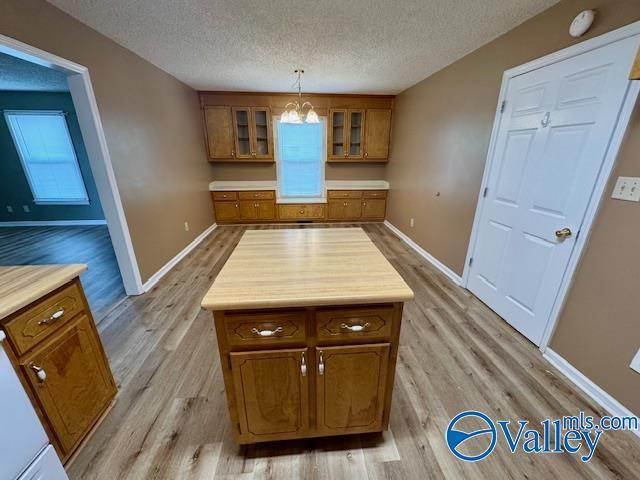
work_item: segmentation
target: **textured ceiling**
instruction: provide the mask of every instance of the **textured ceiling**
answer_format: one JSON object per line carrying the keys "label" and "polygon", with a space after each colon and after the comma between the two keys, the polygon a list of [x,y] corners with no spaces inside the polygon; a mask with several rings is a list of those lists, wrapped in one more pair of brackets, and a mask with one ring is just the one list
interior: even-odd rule
{"label": "textured ceiling", "polygon": [[65,74],[50,68],[44,67],[0,52],[0,91],[36,91],[59,92],[69,91]]}
{"label": "textured ceiling", "polygon": [[552,0],[294,0],[50,0],[48,1],[193,87],[201,90],[290,91],[294,79],[292,70],[299,67],[306,70],[303,86],[307,92],[347,93],[398,93],[557,2]]}

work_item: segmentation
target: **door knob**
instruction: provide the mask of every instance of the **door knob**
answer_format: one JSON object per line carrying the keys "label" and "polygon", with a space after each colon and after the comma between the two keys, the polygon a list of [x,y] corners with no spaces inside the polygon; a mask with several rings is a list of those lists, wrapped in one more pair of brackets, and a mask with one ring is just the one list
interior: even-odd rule
{"label": "door knob", "polygon": [[565,227],[560,230],[557,230],[555,233],[556,237],[561,239],[565,239],[571,236],[572,234],[571,230],[570,229]]}

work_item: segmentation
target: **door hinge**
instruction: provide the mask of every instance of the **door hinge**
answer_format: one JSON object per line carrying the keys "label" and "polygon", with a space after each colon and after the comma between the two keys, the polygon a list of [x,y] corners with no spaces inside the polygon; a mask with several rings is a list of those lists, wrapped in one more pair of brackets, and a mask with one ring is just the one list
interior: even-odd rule
{"label": "door hinge", "polygon": [[469,260],[469,266],[472,266],[473,262],[473,258],[472,256]]}
{"label": "door hinge", "polygon": [[483,198],[486,198],[487,196],[488,191],[488,187],[485,187],[483,193]]}
{"label": "door hinge", "polygon": [[504,100],[501,102],[500,111],[502,114],[505,111],[506,107],[506,100]]}
{"label": "door hinge", "polygon": [[576,241],[579,237],[581,231],[579,229],[576,233],[575,238]]}
{"label": "door hinge", "polygon": [[241,433],[242,433],[241,430],[240,424],[238,421],[236,424],[238,432]]}
{"label": "door hinge", "polygon": [[228,356],[228,365],[229,369],[232,369],[232,362],[230,354]]}

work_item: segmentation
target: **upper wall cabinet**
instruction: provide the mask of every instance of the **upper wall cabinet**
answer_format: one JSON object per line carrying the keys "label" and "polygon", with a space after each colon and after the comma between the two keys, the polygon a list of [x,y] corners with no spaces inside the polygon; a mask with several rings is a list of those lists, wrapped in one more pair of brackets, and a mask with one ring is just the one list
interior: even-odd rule
{"label": "upper wall cabinet", "polygon": [[204,112],[205,128],[209,158],[214,161],[257,162],[273,162],[273,143],[270,108],[266,107],[244,107],[204,106]]}
{"label": "upper wall cabinet", "polygon": [[328,144],[328,162],[376,162],[387,161],[388,157],[391,126],[391,109],[331,109],[329,115]]}

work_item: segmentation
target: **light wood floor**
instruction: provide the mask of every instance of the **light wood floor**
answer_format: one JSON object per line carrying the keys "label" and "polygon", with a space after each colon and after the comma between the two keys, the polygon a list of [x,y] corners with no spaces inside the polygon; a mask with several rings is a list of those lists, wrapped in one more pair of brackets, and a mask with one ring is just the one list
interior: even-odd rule
{"label": "light wood floor", "polygon": [[0,227],[0,266],[66,263],[83,263],[88,265],[88,270],[80,277],[95,319],[98,323],[115,305],[126,297],[120,273],[107,227],[99,226],[32,227]]}
{"label": "light wood floor", "polygon": [[464,289],[455,286],[380,224],[369,224],[365,230],[417,294],[405,307],[390,428],[384,435],[367,435],[238,447],[232,441],[211,313],[200,310],[199,302],[246,227],[220,227],[146,295],[124,300],[99,326],[120,391],[113,410],[69,467],[71,479],[207,479],[216,478],[239,479],[368,479],[487,478],[573,479],[578,478],[637,478],[640,473],[640,439],[628,432],[604,432],[595,457],[587,465],[569,454],[510,455],[503,441],[486,460],[468,464],[454,458],[446,447],[443,434],[451,418],[464,409],[475,408],[496,419],[537,421],[585,411],[601,417],[604,413],[542,359],[539,351]]}

